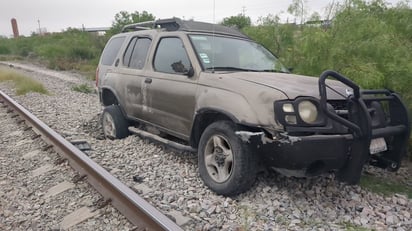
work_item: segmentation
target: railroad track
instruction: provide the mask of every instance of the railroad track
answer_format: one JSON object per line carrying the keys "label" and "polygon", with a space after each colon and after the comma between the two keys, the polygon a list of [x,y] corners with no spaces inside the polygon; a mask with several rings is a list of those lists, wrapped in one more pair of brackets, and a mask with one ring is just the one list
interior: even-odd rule
{"label": "railroad track", "polygon": [[53,148],[63,159],[67,159],[69,163],[79,174],[81,178],[85,177],[89,183],[102,195],[106,203],[110,203],[128,219],[132,223],[140,229],[145,230],[182,230],[179,226],[151,205],[120,181],[92,160],[84,153],[77,148],[71,143],[65,139],[52,129],[7,95],[0,90],[0,107],[8,107],[8,112],[14,116],[18,116],[22,119],[18,122],[25,122],[28,128],[33,130],[37,134],[49,145],[49,148]]}

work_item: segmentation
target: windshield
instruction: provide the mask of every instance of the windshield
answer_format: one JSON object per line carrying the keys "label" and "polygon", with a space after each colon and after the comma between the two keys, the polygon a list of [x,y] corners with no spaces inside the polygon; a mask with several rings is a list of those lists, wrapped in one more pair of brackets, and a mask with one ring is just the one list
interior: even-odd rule
{"label": "windshield", "polygon": [[195,48],[195,50],[205,70],[249,71],[257,71],[280,72],[288,73],[288,71],[273,54],[262,46],[252,41],[233,38],[204,35],[189,35],[190,38]]}

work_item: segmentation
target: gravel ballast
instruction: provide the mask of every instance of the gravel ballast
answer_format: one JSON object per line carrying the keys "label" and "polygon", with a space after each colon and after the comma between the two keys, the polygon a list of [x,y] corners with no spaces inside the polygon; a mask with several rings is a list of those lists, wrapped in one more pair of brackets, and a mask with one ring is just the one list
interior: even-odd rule
{"label": "gravel ballast", "polygon": [[[127,221],[121,214],[111,206],[99,207],[99,202],[103,199],[87,182],[81,181],[75,182],[73,181],[77,176],[74,170],[53,151],[48,149],[48,145],[23,123],[19,123],[20,117],[11,118],[13,114],[8,108],[0,107],[0,230],[64,230],[68,229],[79,230],[114,230],[120,227],[123,230],[131,230],[135,227]],[[84,222],[78,223],[69,218],[71,214],[76,219],[88,218]],[[80,216],[79,211],[85,211]]]}
{"label": "gravel ballast", "polygon": [[[14,63],[14,68],[21,66],[20,72],[43,83],[51,95],[41,95],[33,92],[23,96],[15,96],[11,83],[0,83],[0,89],[11,96],[52,128],[69,140],[87,140],[93,149],[86,153],[93,159],[163,212],[173,219],[186,230],[344,230],[348,227],[362,227],[378,230],[412,230],[411,210],[412,200],[401,194],[386,196],[371,192],[358,186],[347,186],[336,181],[332,175],[298,179],[285,177],[271,171],[266,171],[258,175],[257,183],[248,192],[232,198],[216,195],[205,186],[198,175],[197,166],[197,156],[189,153],[177,153],[133,135],[121,140],[104,140],[101,134],[99,119],[101,107],[96,94],[87,94],[73,91],[72,87],[78,84],[87,84],[92,88],[94,83],[75,74],[49,71],[30,65],[30,71],[24,71],[28,66]],[[411,174],[404,166],[398,173],[393,173],[367,168],[369,174],[382,176],[386,178],[402,180],[411,185]],[[126,227],[130,227],[120,218],[118,213],[113,210],[106,215],[107,222],[112,223],[111,217]],[[2,167],[0,183],[7,179],[2,178],[15,174],[12,169]],[[86,221],[83,228],[89,227],[102,228],[98,222],[92,224]],[[17,129],[2,126],[2,134]],[[53,227],[53,221],[46,219],[44,227]],[[2,143],[0,161],[5,161],[3,144]],[[0,213],[0,225],[5,223],[5,216]],[[1,184],[1,197],[3,206],[4,188]],[[13,140],[6,143],[20,142],[19,135]],[[24,150],[16,150],[17,154],[23,155]],[[19,208],[19,213],[24,213],[25,209]],[[22,164],[19,169],[29,167]],[[21,184],[14,187],[25,187]],[[14,223],[19,224],[17,219]]]}

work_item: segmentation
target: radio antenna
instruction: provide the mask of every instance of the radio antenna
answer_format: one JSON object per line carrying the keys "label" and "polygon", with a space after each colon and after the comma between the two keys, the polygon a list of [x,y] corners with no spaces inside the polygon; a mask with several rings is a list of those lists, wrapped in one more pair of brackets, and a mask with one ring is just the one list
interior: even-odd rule
{"label": "radio antenna", "polygon": [[211,47],[212,51],[212,73],[214,73],[215,69],[214,71],[215,65],[215,51],[214,47],[215,43],[215,23],[216,25],[215,16],[216,9],[215,0],[213,0],[213,18],[212,35],[212,43]]}
{"label": "radio antenna", "polygon": [[215,0],[213,0],[213,24],[217,23],[215,21]]}

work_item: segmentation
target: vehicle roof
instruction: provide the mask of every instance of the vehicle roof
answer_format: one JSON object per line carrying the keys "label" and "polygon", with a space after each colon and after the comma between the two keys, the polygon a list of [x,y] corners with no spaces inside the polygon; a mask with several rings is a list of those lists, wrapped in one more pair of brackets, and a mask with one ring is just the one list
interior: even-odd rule
{"label": "vehicle roof", "polygon": [[171,31],[196,32],[207,33],[221,35],[226,35],[238,37],[246,39],[250,39],[249,37],[242,33],[237,29],[217,24],[215,24],[190,20],[182,20],[178,18],[172,18],[168,19],[162,19],[154,21],[145,22],[126,25],[122,30],[123,33],[127,32],[131,30],[135,33],[139,34],[144,33],[157,33],[160,31]]}

